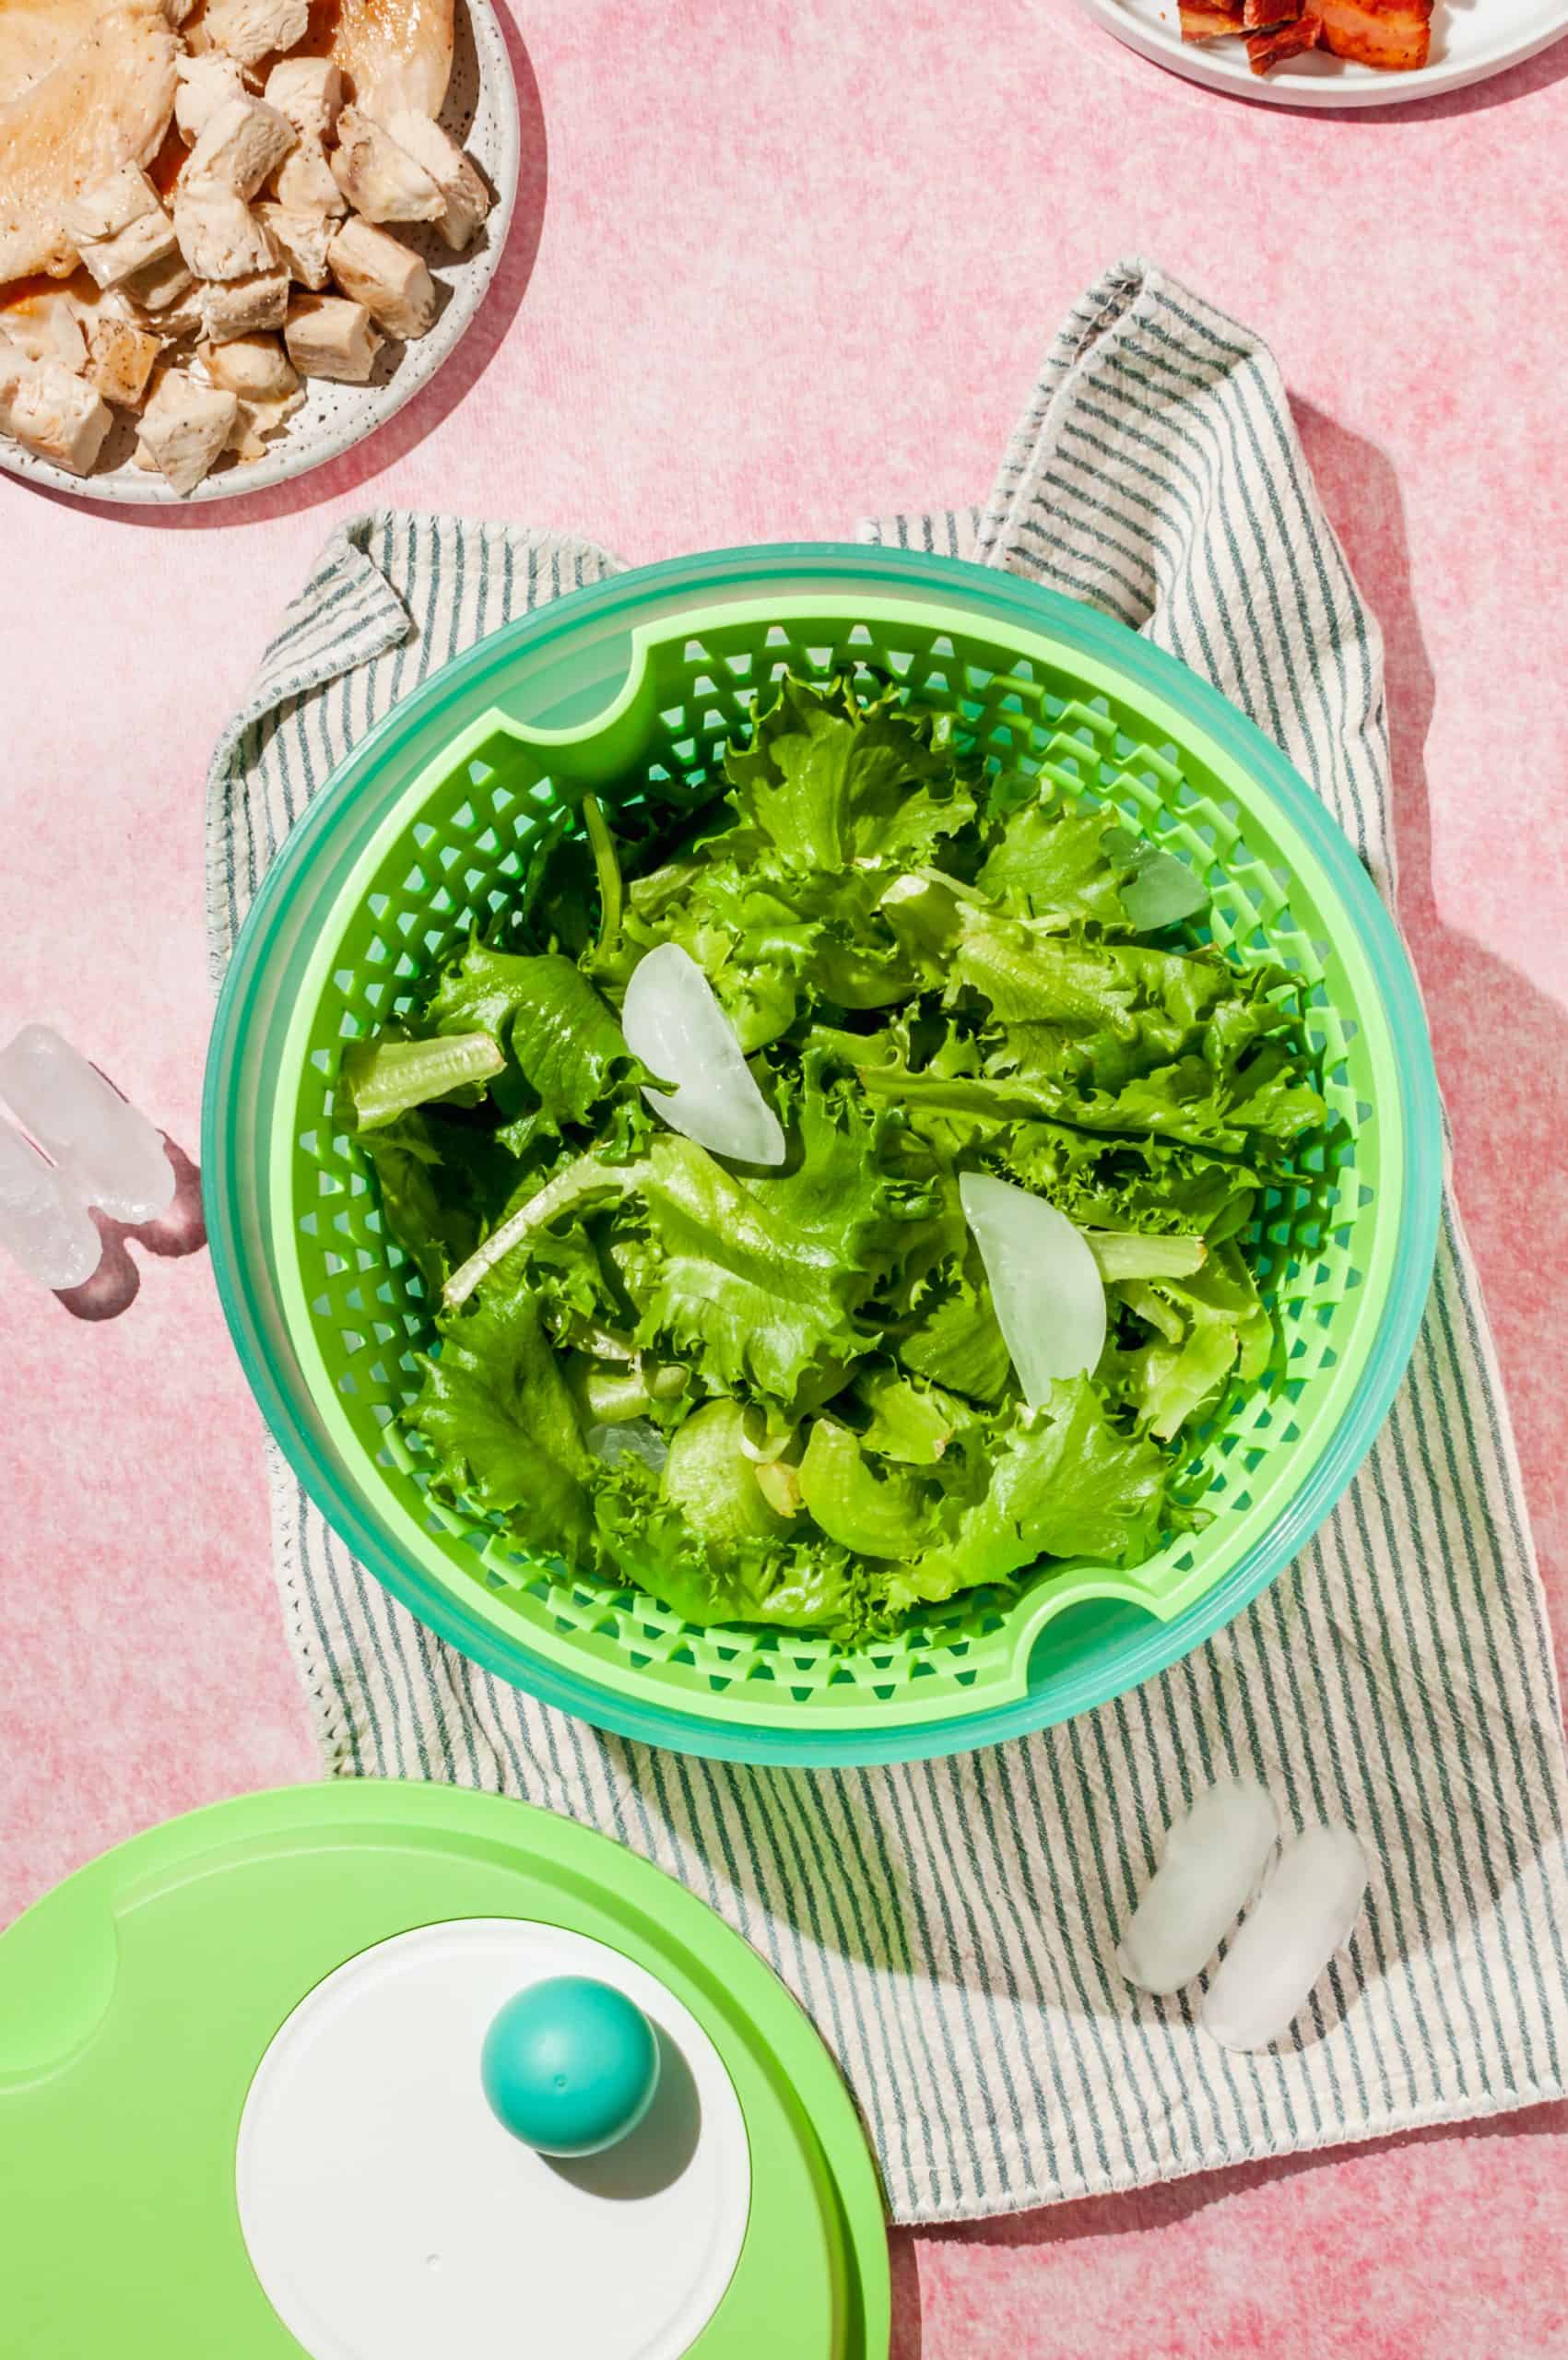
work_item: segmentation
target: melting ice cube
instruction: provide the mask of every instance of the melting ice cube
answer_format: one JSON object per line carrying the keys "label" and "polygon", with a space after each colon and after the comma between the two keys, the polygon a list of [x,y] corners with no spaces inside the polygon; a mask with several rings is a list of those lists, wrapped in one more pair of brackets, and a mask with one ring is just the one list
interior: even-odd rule
{"label": "melting ice cube", "polygon": [[0,1244],[32,1277],[50,1289],[67,1289],[80,1284],[93,1274],[100,1258],[101,1239],[84,1204],[56,1168],[6,1121],[0,1117]]}
{"label": "melting ice cube", "polygon": [[1025,1399],[1037,1406],[1048,1398],[1053,1382],[1094,1369],[1103,1348],[1107,1324],[1105,1291],[1092,1251],[1077,1227],[1043,1197],[990,1174],[969,1172],[960,1174],[960,1201],[984,1262],[997,1318]]}
{"label": "melting ice cube", "polygon": [[676,943],[663,943],[645,954],[630,978],[621,1010],[622,1033],[630,1049],[652,1072],[677,1086],[670,1093],[644,1089],[646,1102],[677,1131],[715,1153],[755,1163],[773,1165],[783,1162],[786,1148],[782,1128],[747,1066],[737,1037],[700,966]]}
{"label": "melting ice cube", "polygon": [[1160,1867],[1141,1898],[1117,1951],[1117,1964],[1130,1981],[1151,1993],[1169,1996],[1199,1974],[1251,1895],[1279,1835],[1275,1807],[1266,1791],[1254,1781],[1222,1781],[1208,1788],[1168,1833]]}
{"label": "melting ice cube", "polygon": [[1250,2050],[1268,2047],[1289,2029],[1327,1964],[1348,1940],[1362,1907],[1369,1875],[1367,1857],[1358,1837],[1343,1825],[1309,1827],[1291,1842],[1213,1978],[1201,2011],[1203,2026],[1228,2049]]}
{"label": "melting ice cube", "polygon": [[0,1093],[82,1198],[118,1220],[133,1224],[151,1220],[168,1210],[175,1195],[176,1176],[158,1130],[50,1026],[36,1024],[24,1027],[0,1055]]}

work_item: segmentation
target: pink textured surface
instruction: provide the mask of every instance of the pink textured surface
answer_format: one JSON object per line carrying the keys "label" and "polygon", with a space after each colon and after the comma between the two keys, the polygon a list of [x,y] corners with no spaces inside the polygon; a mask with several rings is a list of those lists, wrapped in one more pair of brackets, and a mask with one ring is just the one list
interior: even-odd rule
{"label": "pink textured surface", "polygon": [[[478,325],[454,363],[383,435],[327,471],[256,501],[149,521],[0,484],[0,669],[6,684],[0,1036],[35,1016],[59,1022],[179,1139],[194,1146],[209,1006],[202,935],[200,784],[209,748],[277,614],[335,521],[371,503],[426,505],[587,532],[633,560],[719,542],[846,531],[868,511],[982,497],[1056,318],[1108,260],[1141,249],[1264,331],[1281,360],[1328,508],[1388,638],[1403,896],[1455,1128],[1457,1177],[1491,1302],[1560,1643],[1568,1632],[1568,876],[1561,822],[1568,728],[1560,663],[1568,491],[1559,454],[1568,246],[1568,48],[1459,98],[1391,113],[1315,119],[1244,107],[1183,85],[1116,49],[1059,0],[760,0],[733,12],[703,0],[532,0],[514,44],[529,146],[521,227]],[[258,1423],[224,1335],[206,1257],[144,1261],[141,1292],[123,1318],[86,1325],[0,1268],[6,1579],[0,1589],[0,1918],[110,1842],[202,1800],[316,1770],[270,1591]],[[897,2243],[901,2360],[1278,2350],[1515,2359],[1568,2349],[1568,2108]]]}

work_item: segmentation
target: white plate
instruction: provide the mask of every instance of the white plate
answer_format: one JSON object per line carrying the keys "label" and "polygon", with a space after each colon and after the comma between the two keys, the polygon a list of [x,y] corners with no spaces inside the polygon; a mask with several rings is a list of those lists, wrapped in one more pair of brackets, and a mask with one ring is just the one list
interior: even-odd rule
{"label": "white plate", "polygon": [[1182,42],[1176,0],[1080,0],[1089,13],[1126,45],[1190,80],[1267,104],[1314,108],[1365,107],[1408,103],[1451,91],[1499,74],[1568,34],[1568,0],[1435,0],[1431,58],[1425,67],[1410,72],[1385,72],[1331,57],[1321,50],[1292,59],[1263,77],[1253,74],[1240,36],[1201,45]]}
{"label": "white plate", "polygon": [[305,379],[306,404],[269,444],[265,457],[248,464],[230,463],[206,478],[183,502],[163,478],[134,466],[135,421],[118,415],[99,466],[89,478],[77,477],[0,437],[0,470],[79,497],[116,503],[175,506],[247,495],[293,478],[338,456],[395,414],[438,371],[472,324],[496,270],[513,220],[519,169],[520,136],[517,95],[501,28],[489,0],[455,0],[454,69],[440,120],[479,167],[494,193],[495,204],[475,243],[463,254],[450,253],[432,225],[403,225],[409,242],[422,254],[437,285],[442,308],[428,336],[407,346],[390,338],[383,345],[371,380],[363,386]]}

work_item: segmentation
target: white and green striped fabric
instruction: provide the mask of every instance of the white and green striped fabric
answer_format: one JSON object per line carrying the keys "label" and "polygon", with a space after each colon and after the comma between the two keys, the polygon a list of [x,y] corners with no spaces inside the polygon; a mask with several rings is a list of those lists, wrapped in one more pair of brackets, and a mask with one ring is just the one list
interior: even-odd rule
{"label": "white and green striped fabric", "polygon": [[[900,2220],[978,2216],[1560,2095],[1568,2055],[1568,1785],[1548,1632],[1485,1316],[1454,1206],[1448,1203],[1427,1320],[1388,1425],[1342,1504],[1294,1566],[1239,1621],[1157,1682],[1067,1727],[956,1761],[856,1772],[758,1771],[657,1754],[571,1721],[492,1681],[416,1623],[354,1562],[272,1452],[273,1528],[286,1617],[332,1774],[431,1776],[510,1791],[597,1826],[670,1870],[742,1931],[803,2000],[855,2093]],[[1283,747],[1321,793],[1386,891],[1393,884],[1380,643],[1306,474],[1277,367],[1255,337],[1145,266],[1113,270],[1065,324],[984,510],[896,522],[891,536],[1037,578],[1115,613],[1208,676]],[[382,513],[336,536],[267,653],[257,689],[218,748],[210,778],[210,928],[219,970],[258,879],[294,820],[366,727],[422,677],[501,621],[614,569],[593,547],[504,527]],[[1231,2057],[1199,2034],[1190,2001],[1141,1998],[1114,1971],[1113,1947],[1169,1821],[1215,1775],[1264,1778],[1291,1823],[1340,1817],[1364,1836],[1377,1866],[1357,1935],[1279,2053]]]}

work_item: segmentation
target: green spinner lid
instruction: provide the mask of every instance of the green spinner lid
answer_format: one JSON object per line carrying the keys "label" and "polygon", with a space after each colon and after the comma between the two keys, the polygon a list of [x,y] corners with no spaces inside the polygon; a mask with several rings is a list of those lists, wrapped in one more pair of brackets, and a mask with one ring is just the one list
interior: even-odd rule
{"label": "green spinner lid", "polygon": [[[577,1825],[508,1800],[439,1786],[366,1781],[280,1790],[210,1808],[137,1837],[71,1877],[0,1937],[0,2208],[10,2252],[0,2354],[53,2360],[407,2360],[449,2351],[530,2360],[881,2360],[890,2336],[887,2248],[875,2171],[850,2100],[813,2028],[767,1967],[704,1904],[639,1858]],[[509,2134],[487,2102],[479,2066],[486,2033],[516,1993],[556,1976],[591,1977],[623,1992],[654,2027],[662,2059],[654,2102],[633,2130],[602,2154],[572,2159],[541,2154]]]}

